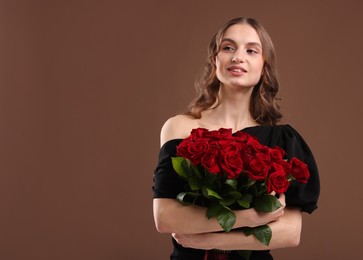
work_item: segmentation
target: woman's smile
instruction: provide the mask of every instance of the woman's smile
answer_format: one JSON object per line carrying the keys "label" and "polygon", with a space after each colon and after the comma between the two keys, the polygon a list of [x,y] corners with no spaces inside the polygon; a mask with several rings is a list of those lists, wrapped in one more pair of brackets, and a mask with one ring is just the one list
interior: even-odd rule
{"label": "woman's smile", "polygon": [[229,73],[233,76],[241,76],[245,74],[246,72],[247,74],[247,70],[242,67],[243,66],[231,65],[233,66],[227,67],[227,71],[229,71]]}

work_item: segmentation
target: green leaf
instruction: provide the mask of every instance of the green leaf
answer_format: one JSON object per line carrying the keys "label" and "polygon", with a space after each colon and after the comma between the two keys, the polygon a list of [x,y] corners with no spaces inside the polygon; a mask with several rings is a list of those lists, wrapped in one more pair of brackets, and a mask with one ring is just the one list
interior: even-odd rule
{"label": "green leaf", "polygon": [[[267,186],[263,183],[262,183],[259,188],[258,190],[257,188],[257,197],[262,197],[260,196],[268,195],[267,192]],[[270,196],[272,196],[271,194]]]}
{"label": "green leaf", "polygon": [[253,234],[253,228],[249,227],[243,227],[242,230],[245,235],[248,236]]}
{"label": "green leaf", "polygon": [[247,209],[250,208],[250,203],[242,200],[238,200],[237,203],[242,207]]}
{"label": "green leaf", "polygon": [[273,195],[265,194],[258,198],[254,201],[254,206],[257,211],[266,212],[271,212],[281,207],[282,205],[278,199],[274,196]]}
{"label": "green leaf", "polygon": [[242,198],[242,194],[240,192],[236,191],[232,191],[228,193],[227,196],[234,199],[234,200],[238,200]]}
{"label": "green leaf", "polygon": [[238,183],[236,179],[228,179],[225,181],[225,185],[226,184],[231,187],[235,190],[237,189],[237,183]]}
{"label": "green leaf", "polygon": [[200,179],[196,176],[193,176],[189,178],[188,182],[191,189],[192,190],[194,191],[199,190],[202,188],[202,183]]}
{"label": "green leaf", "polygon": [[216,216],[223,208],[224,207],[218,204],[214,204],[209,207],[208,208],[206,212],[207,218],[209,219]]}
{"label": "green leaf", "polygon": [[253,199],[253,196],[250,194],[243,194],[240,200],[241,200],[251,203]]}
{"label": "green leaf", "polygon": [[222,199],[224,200],[220,200],[219,203],[224,206],[229,206],[236,202],[236,200],[234,199]]}
{"label": "green leaf", "polygon": [[181,166],[183,170],[187,176],[193,176],[194,174],[191,169],[191,165],[192,165],[190,161],[188,159],[184,159],[181,163]]}
{"label": "green leaf", "polygon": [[265,245],[268,246],[272,237],[272,232],[269,226],[267,225],[262,225],[264,226],[259,226],[254,228],[254,234],[259,241]]}
{"label": "green leaf", "polygon": [[256,181],[251,179],[248,179],[248,181],[246,185],[248,186],[246,187],[249,187],[253,185],[253,183],[254,185]]}
{"label": "green leaf", "polygon": [[252,202],[253,196],[250,194],[243,194],[241,198],[242,199],[237,200],[237,202],[241,207],[245,208],[249,208],[251,207],[250,203]]}
{"label": "green leaf", "polygon": [[183,178],[186,179],[188,178],[188,176],[185,170],[185,167],[182,166],[183,162],[186,163],[185,161],[186,159],[182,157],[171,157],[172,161],[172,165],[176,173]]}
{"label": "green leaf", "polygon": [[223,199],[218,193],[209,188],[205,186],[203,186],[202,189],[203,195],[208,198],[213,197],[219,199]]}
{"label": "green leaf", "polygon": [[236,217],[233,211],[225,207],[219,212],[217,216],[217,220],[225,232],[229,232],[232,228],[236,221]]}
{"label": "green leaf", "polygon": [[263,226],[253,227],[255,228],[245,227],[241,230],[248,236],[252,234],[262,243],[267,246],[268,246],[272,237],[272,232],[269,226],[267,225],[261,225]]}
{"label": "green leaf", "polygon": [[203,177],[198,167],[199,166],[196,166],[192,164],[190,165],[192,170],[195,174],[195,175],[201,179],[203,179]]}
{"label": "green leaf", "polygon": [[205,177],[206,185],[207,185],[211,187],[215,187],[215,186],[219,187],[221,184],[219,179],[219,175],[217,174],[213,174],[208,172],[206,168],[205,171]]}

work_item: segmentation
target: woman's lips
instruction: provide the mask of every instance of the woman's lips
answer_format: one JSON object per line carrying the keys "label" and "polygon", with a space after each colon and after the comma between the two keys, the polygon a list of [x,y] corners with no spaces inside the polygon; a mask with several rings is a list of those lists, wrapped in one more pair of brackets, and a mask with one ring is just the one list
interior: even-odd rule
{"label": "woman's lips", "polygon": [[247,70],[240,66],[230,66],[232,67],[228,67],[227,70],[228,70],[230,74],[238,76],[241,75],[245,74],[247,71]]}

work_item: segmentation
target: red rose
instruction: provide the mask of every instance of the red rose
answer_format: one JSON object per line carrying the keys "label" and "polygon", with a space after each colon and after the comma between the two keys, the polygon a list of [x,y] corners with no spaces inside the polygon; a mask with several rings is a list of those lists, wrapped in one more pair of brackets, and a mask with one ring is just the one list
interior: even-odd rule
{"label": "red rose", "polygon": [[263,148],[265,147],[254,137],[246,133],[242,132],[237,132],[235,135],[235,141],[238,142],[240,147],[242,159],[246,168],[248,168],[250,161],[254,159],[256,154],[260,152],[264,152]]}
{"label": "red rose", "polygon": [[255,155],[255,156],[249,163],[247,173],[250,179],[255,180],[263,180],[267,177],[269,170],[270,166],[269,165],[269,157],[265,154],[259,153]]}
{"label": "red rose", "polygon": [[258,140],[258,139],[250,135],[248,139],[247,140],[247,144],[250,148],[251,150],[255,152],[259,152],[264,147]]}
{"label": "red rose", "polygon": [[192,129],[190,137],[193,140],[197,140],[203,138],[206,133],[208,133],[208,130],[204,128],[195,128],[197,129]]}
{"label": "red rose", "polygon": [[285,172],[282,166],[278,164],[274,163],[273,163],[272,167],[272,171],[267,182],[268,193],[270,193],[273,191],[277,193],[284,193],[288,189],[289,185],[290,184],[288,180]]}
{"label": "red rose", "polygon": [[307,182],[310,176],[309,170],[307,164],[306,164],[300,160],[294,157],[295,158],[292,158],[290,162],[291,166],[291,173],[294,178],[300,182],[304,183],[308,183]]}
{"label": "red rose", "polygon": [[189,145],[192,143],[192,140],[190,135],[189,137],[185,139],[176,147],[177,155],[188,159],[190,158],[190,154],[188,150]]}
{"label": "red rose", "polygon": [[291,172],[291,164],[285,160],[280,160],[282,161],[276,162],[279,164],[283,167],[286,175],[288,176]]}
{"label": "red rose", "polygon": [[217,149],[222,150],[224,151],[222,152],[239,152],[241,148],[241,145],[237,142],[236,142],[231,139],[228,140],[222,139],[214,143]]}
{"label": "red rose", "polygon": [[269,149],[269,153],[272,161],[277,162],[281,161],[285,155],[286,153],[283,149],[277,146],[273,148],[271,148]]}
{"label": "red rose", "polygon": [[221,167],[225,172],[227,176],[228,179],[232,179],[238,177],[242,171],[243,169],[243,163],[239,152],[231,151],[225,152],[227,151],[222,151],[221,156]]}
{"label": "red rose", "polygon": [[232,137],[232,129],[221,128],[218,130],[213,130],[205,133],[204,136],[205,138],[214,139],[228,139]]}
{"label": "red rose", "polygon": [[204,153],[209,150],[209,145],[208,141],[204,139],[200,139],[200,140],[194,142],[189,139],[184,139],[179,145],[177,148],[177,155],[188,159],[195,165],[199,164]]}
{"label": "red rose", "polygon": [[218,159],[219,155],[218,150],[214,149],[210,149],[208,152],[207,150],[203,156],[202,155],[201,162],[202,166],[207,169],[210,173],[220,173],[221,170],[220,169],[218,165],[219,157]]}
{"label": "red rose", "polygon": [[242,143],[246,144],[248,140],[251,136],[248,134],[244,132],[240,131],[239,131],[235,133],[234,138],[236,140]]}
{"label": "red rose", "polygon": [[243,161],[244,167],[244,168],[248,169],[249,167],[250,162],[255,158],[254,154],[252,152],[245,148],[243,149],[242,147],[241,152],[241,156]]}

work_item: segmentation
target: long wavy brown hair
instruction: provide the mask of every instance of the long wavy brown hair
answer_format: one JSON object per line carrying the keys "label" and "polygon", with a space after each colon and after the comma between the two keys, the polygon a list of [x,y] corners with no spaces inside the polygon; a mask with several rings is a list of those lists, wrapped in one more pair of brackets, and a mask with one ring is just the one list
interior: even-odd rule
{"label": "long wavy brown hair", "polygon": [[252,18],[239,17],[229,21],[223,26],[219,30],[213,37],[208,48],[208,57],[205,64],[204,71],[196,82],[197,98],[189,105],[188,110],[185,114],[193,116],[195,118],[200,118],[203,111],[209,109],[214,105],[218,105],[218,95],[220,86],[220,82],[216,75],[216,57],[220,49],[220,45],[224,34],[229,27],[236,24],[247,24],[254,28],[258,35],[261,41],[264,64],[260,81],[254,88],[250,100],[250,112],[254,120],[261,125],[275,125],[282,117],[279,106],[277,103],[277,94],[279,87],[277,76],[275,52],[273,44],[268,33],[258,21]]}

